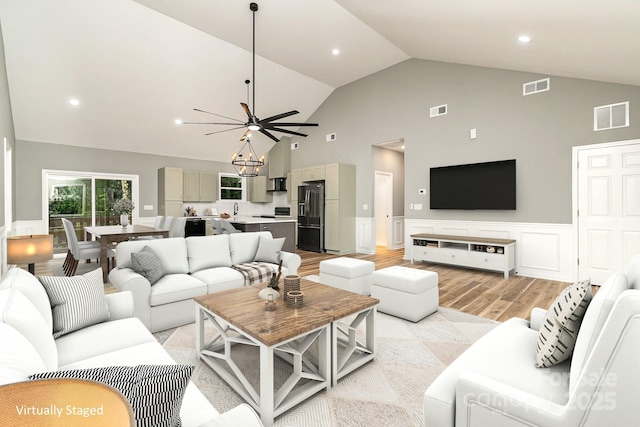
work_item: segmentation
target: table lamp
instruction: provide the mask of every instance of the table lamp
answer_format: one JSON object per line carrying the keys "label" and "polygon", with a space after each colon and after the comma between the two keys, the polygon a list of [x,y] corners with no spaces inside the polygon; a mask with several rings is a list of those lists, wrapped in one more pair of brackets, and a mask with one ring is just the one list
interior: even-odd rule
{"label": "table lamp", "polygon": [[48,261],[53,258],[53,236],[48,234],[46,235],[35,235],[7,237],[7,262],[10,264],[28,264],[28,271],[35,276],[35,263]]}

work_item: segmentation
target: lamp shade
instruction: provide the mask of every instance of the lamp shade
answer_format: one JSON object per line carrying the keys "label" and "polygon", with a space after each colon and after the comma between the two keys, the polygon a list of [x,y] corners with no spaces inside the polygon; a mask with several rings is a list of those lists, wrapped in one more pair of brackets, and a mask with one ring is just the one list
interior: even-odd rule
{"label": "lamp shade", "polygon": [[7,237],[7,262],[10,264],[31,264],[48,261],[53,258],[53,235],[35,235]]}

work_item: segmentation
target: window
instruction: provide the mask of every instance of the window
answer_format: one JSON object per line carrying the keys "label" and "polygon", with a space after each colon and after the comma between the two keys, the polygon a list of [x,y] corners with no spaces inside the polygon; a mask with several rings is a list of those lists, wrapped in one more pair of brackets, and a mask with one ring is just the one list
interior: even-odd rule
{"label": "window", "polygon": [[219,176],[219,200],[227,200],[242,201],[246,200],[245,192],[246,184],[245,178],[241,177],[236,174],[220,173]]}

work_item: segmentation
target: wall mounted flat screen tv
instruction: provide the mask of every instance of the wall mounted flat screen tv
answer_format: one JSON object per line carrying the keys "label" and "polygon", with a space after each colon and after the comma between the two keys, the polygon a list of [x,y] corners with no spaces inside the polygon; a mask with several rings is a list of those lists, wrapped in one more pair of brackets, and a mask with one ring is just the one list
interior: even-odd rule
{"label": "wall mounted flat screen tv", "polygon": [[492,210],[516,210],[516,159],[508,160],[430,168],[430,209]]}

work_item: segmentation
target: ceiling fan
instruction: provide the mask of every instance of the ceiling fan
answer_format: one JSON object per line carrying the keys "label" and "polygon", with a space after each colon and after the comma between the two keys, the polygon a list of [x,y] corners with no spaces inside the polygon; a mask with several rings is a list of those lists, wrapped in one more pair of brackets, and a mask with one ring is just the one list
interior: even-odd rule
{"label": "ceiling fan", "polygon": [[[226,122],[184,122],[184,124],[206,124],[230,126],[236,126],[232,128],[214,132],[207,133],[204,135],[210,135],[243,128],[247,129],[241,140],[246,140],[249,136],[251,131],[258,131],[278,143],[279,139],[271,133],[272,131],[299,136],[306,137],[306,134],[286,129],[283,127],[319,126],[315,123],[276,122],[276,121],[299,113],[299,111],[295,110],[260,119],[255,114],[256,111],[255,106],[255,16],[258,9],[258,4],[251,2],[250,9],[253,13],[253,109],[248,108],[249,99],[244,103],[239,103],[247,116],[247,122],[244,121],[199,109],[193,109],[196,111],[235,121],[232,123]],[[244,80],[247,85],[247,98],[249,97],[249,85],[252,81]]]}

